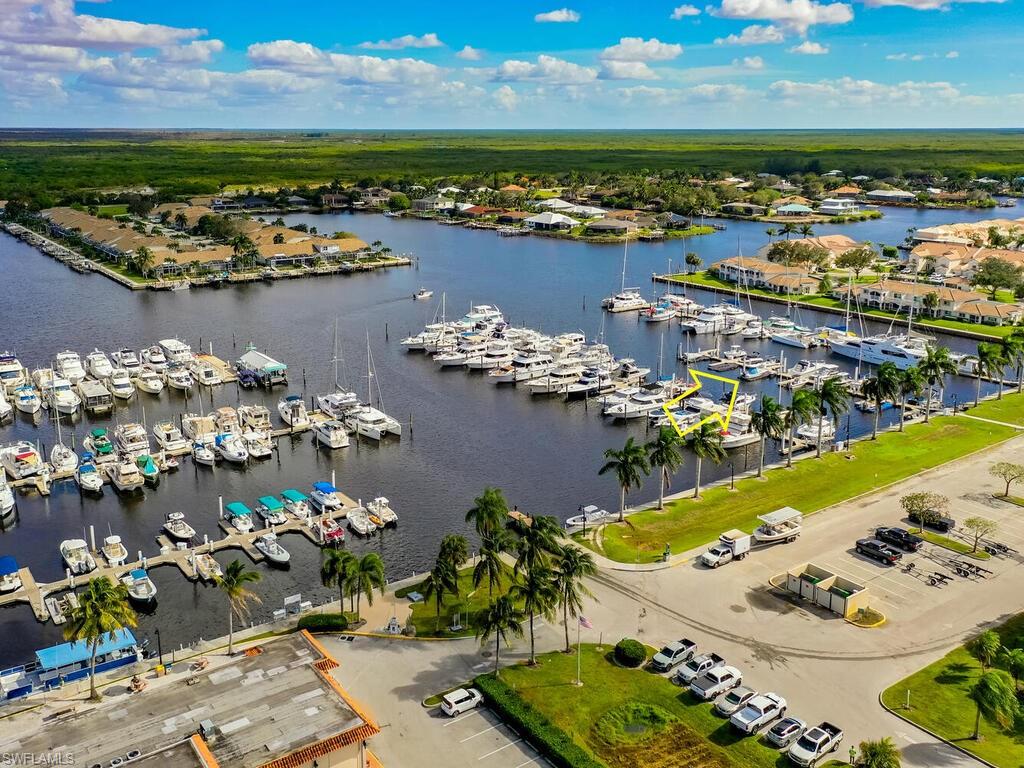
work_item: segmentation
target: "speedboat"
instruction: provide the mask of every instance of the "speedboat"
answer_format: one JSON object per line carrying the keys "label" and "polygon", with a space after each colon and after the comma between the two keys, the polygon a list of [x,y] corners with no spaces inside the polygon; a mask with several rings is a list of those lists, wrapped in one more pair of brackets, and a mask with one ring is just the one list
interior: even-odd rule
{"label": "speedboat", "polygon": [[166,515],[163,530],[173,539],[179,541],[188,541],[192,539],[196,536],[196,532],[194,528],[187,523],[184,514],[180,512],[171,512]]}
{"label": "speedboat", "polygon": [[621,312],[635,310],[641,310],[648,307],[648,303],[641,294],[639,288],[627,288],[611,296],[605,297],[602,301],[602,307],[611,312]]}
{"label": "speedboat", "polygon": [[213,467],[216,462],[216,454],[209,446],[201,442],[195,442],[192,447],[192,459],[198,464]]}
{"label": "speedboat", "polygon": [[140,374],[142,370],[142,364],[135,352],[127,348],[122,348],[111,355],[115,367],[123,369],[133,378]]}
{"label": "speedboat", "polygon": [[398,516],[390,506],[389,500],[385,497],[377,497],[366,504],[366,510],[370,515],[375,517],[380,521],[382,526],[392,525],[396,525],[398,520]]}
{"label": "speedboat", "polygon": [[373,533],[377,530],[377,526],[371,521],[367,510],[358,507],[348,511],[346,518],[349,528],[359,535],[367,536]]}
{"label": "speedboat", "polygon": [[316,519],[315,525],[319,528],[319,540],[326,545],[334,545],[343,542],[345,537],[344,529],[332,518],[325,516],[321,516]]}
{"label": "speedboat", "polygon": [[113,444],[110,440],[106,429],[100,427],[96,427],[90,431],[88,435],[83,439],[83,447],[92,454],[96,462],[102,462],[112,460],[115,456],[115,449]]}
{"label": "speedboat", "polygon": [[213,417],[209,415],[205,415],[191,413],[185,414],[181,417],[182,429],[186,438],[206,444],[212,443],[217,434],[216,425]]}
{"label": "speedboat", "polygon": [[350,442],[348,431],[343,423],[334,419],[321,422],[317,422],[314,426],[314,437],[317,444],[332,449],[339,449],[349,446]]}
{"label": "speedboat", "polygon": [[612,515],[607,510],[599,508],[594,505],[588,505],[579,507],[579,514],[568,518],[565,523],[565,528],[574,528],[597,524],[608,519]]}
{"label": "speedboat", "polygon": [[133,601],[143,604],[151,603],[156,599],[157,589],[145,569],[140,568],[132,570],[120,578],[121,583],[127,587],[128,597]]}
{"label": "speedboat", "polygon": [[135,456],[151,453],[151,449],[149,439],[145,429],[140,423],[117,424],[114,429],[114,443],[119,451]]}
{"label": "speedboat", "polygon": [[209,362],[199,359],[195,359],[190,366],[190,371],[195,381],[204,386],[214,386],[222,384],[222,377],[214,367]]}
{"label": "speedboat", "polygon": [[5,352],[0,355],[0,385],[9,393],[26,383],[28,379],[27,371],[15,355]]}
{"label": "speedboat", "polygon": [[309,499],[319,510],[327,512],[334,512],[343,509],[343,502],[339,494],[338,490],[332,483],[324,481],[313,482],[312,490]]}
{"label": "speedboat", "polygon": [[164,421],[156,424],[152,430],[153,435],[156,442],[162,450],[177,453],[182,451],[187,448],[188,444],[182,433],[172,421]]}
{"label": "speedboat", "polygon": [[293,429],[304,429],[309,427],[311,423],[302,397],[298,395],[289,395],[280,399],[277,406],[278,412],[284,423]]}
{"label": "speedboat", "polygon": [[66,475],[75,471],[79,464],[79,458],[76,452],[70,447],[61,442],[55,442],[50,451],[50,463],[55,473]]}
{"label": "speedboat", "polygon": [[159,374],[163,373],[166,369],[168,364],[168,359],[159,345],[153,345],[141,351],[140,358],[144,366]]}
{"label": "speedboat", "polygon": [[339,390],[326,395],[318,395],[316,399],[318,407],[321,411],[336,419],[343,417],[346,412],[351,409],[360,405],[359,396],[354,392]]}
{"label": "speedboat", "polygon": [[20,569],[15,558],[8,556],[4,556],[0,558],[0,593],[8,593],[15,592],[23,586],[20,574]]}
{"label": "speedboat", "polygon": [[421,287],[417,292],[413,294],[413,300],[420,300],[427,299],[433,296],[433,291],[429,290],[425,288]]}
{"label": "speedboat", "polygon": [[497,384],[522,382],[546,376],[555,366],[555,361],[551,354],[536,352],[521,352],[508,363],[492,370],[488,374],[489,380]]}
{"label": "speedboat", "polygon": [[159,395],[163,390],[165,385],[163,380],[158,373],[152,370],[144,369],[138,375],[135,380],[136,387],[140,390],[149,394]]}
{"label": "speedboat", "polygon": [[160,471],[153,459],[149,454],[143,454],[136,457],[136,464],[146,483],[153,487],[159,486],[160,478]]}
{"label": "speedboat", "polygon": [[59,549],[62,557],[73,575],[82,575],[88,573],[96,568],[96,561],[88,549],[87,543],[81,539],[69,539],[61,542]]}
{"label": "speedboat", "polygon": [[96,493],[102,493],[104,481],[102,475],[93,462],[93,457],[91,453],[87,452],[83,454],[80,464],[74,474],[75,480],[81,492]]}
{"label": "speedboat", "polygon": [[178,363],[189,364],[194,358],[193,354],[189,346],[185,343],[177,339],[165,339],[158,342],[158,345],[163,353],[168,363]]}
{"label": "speedboat", "polygon": [[44,474],[48,472],[46,465],[35,445],[26,441],[20,441],[0,449],[0,463],[7,472],[15,481],[38,474]]}
{"label": "speedboat", "polygon": [[106,381],[106,386],[115,397],[125,400],[132,398],[135,393],[135,384],[127,370],[122,368],[118,368],[113,371]]}
{"label": "speedboat", "polygon": [[290,559],[290,553],[280,545],[277,535],[273,533],[267,533],[257,537],[253,544],[256,549],[265,556],[270,563],[277,565],[284,565],[289,563]]}
{"label": "speedboat", "polygon": [[259,459],[269,458],[273,453],[273,443],[268,433],[248,430],[239,435],[249,454],[250,458]]}
{"label": "speedboat", "polygon": [[181,391],[190,391],[194,385],[194,380],[186,367],[180,363],[169,363],[166,368],[164,374],[166,383],[169,388]]}
{"label": "speedboat", "polygon": [[819,436],[819,422],[821,425],[821,437],[822,441],[831,441],[835,436],[835,430],[834,423],[829,419],[825,417],[813,418],[805,424],[801,425],[796,431],[796,436],[800,438],[813,443],[817,443]]}
{"label": "speedboat", "polygon": [[194,564],[196,572],[200,578],[206,581],[215,582],[223,576],[223,570],[220,565],[210,553],[200,553],[194,555]]}
{"label": "speedboat", "polygon": [[133,492],[143,487],[145,479],[137,464],[131,456],[108,463],[104,467],[110,480],[118,492]]}
{"label": "speedboat", "polygon": [[120,537],[112,534],[105,538],[102,546],[101,551],[108,565],[113,567],[122,566],[128,560],[129,554]]}
{"label": "speedboat", "polygon": [[401,425],[398,421],[379,410],[368,405],[364,405],[353,409],[346,414],[345,423],[346,427],[360,435],[379,441],[389,434],[401,436],[402,430]]}
{"label": "speedboat", "polygon": [[667,303],[659,303],[641,311],[641,315],[646,322],[654,323],[668,321],[675,317],[678,311],[675,307]]}
{"label": "speedboat", "polygon": [[270,495],[260,497],[257,501],[256,511],[267,526],[282,525],[287,522],[287,518],[285,514],[285,507],[281,500],[274,496]]}
{"label": "speedboat", "polygon": [[270,412],[264,405],[240,405],[237,409],[236,413],[241,425],[242,426],[256,432],[271,432],[272,426]]}
{"label": "speedboat", "polygon": [[244,503],[235,501],[226,505],[224,514],[224,518],[238,531],[242,533],[250,533],[253,529],[252,512]]}
{"label": "speedboat", "polygon": [[18,386],[14,389],[13,394],[14,405],[17,410],[29,414],[36,414],[41,408],[41,402],[37,390],[30,384],[26,383]]}
{"label": "speedboat", "polygon": [[249,455],[245,443],[238,434],[223,433],[216,436],[214,442],[214,446],[219,455],[225,460],[231,463],[241,464],[247,462]]}
{"label": "speedboat", "polygon": [[300,519],[307,519],[310,515],[310,511],[307,502],[309,497],[295,489],[286,489],[280,494],[287,512]]}
{"label": "speedboat", "polygon": [[86,356],[85,361],[85,366],[88,373],[91,377],[101,382],[112,374],[113,370],[113,366],[105,353],[97,348]]}
{"label": "speedboat", "polygon": [[67,380],[72,384],[76,385],[82,381],[86,376],[86,372],[82,365],[80,356],[75,352],[67,350],[56,355],[54,359],[53,368],[54,372],[60,377]]}
{"label": "speedboat", "polygon": [[10,485],[4,472],[0,469],[0,520],[6,519],[15,509],[16,503],[13,490]]}

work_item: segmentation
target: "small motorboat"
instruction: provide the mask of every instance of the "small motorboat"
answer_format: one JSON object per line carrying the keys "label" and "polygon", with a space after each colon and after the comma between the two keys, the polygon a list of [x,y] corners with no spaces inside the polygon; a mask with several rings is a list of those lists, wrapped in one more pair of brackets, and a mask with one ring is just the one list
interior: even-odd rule
{"label": "small motorboat", "polygon": [[149,484],[152,488],[160,484],[160,470],[154,461],[152,456],[148,454],[144,454],[136,457],[136,463],[143,478],[145,483]]}
{"label": "small motorboat", "polygon": [[325,545],[334,545],[343,542],[345,537],[344,529],[332,518],[325,516],[321,516],[317,520],[320,536],[320,541]]}
{"label": "small motorboat", "polygon": [[165,386],[164,382],[160,375],[154,371],[145,369],[138,376],[135,381],[136,387],[140,390],[149,394],[157,395],[161,393]]}
{"label": "small motorboat", "polygon": [[23,586],[19,571],[19,567],[14,557],[8,556],[4,556],[0,558],[0,593],[10,593],[18,590]]}
{"label": "small motorboat", "polygon": [[216,462],[216,455],[210,447],[200,442],[195,442],[192,448],[192,458],[198,464],[213,467]]}
{"label": "small motorboat", "polygon": [[123,565],[128,560],[129,554],[120,537],[116,535],[110,535],[104,539],[101,549],[103,555],[109,566],[117,567]]}
{"label": "small motorboat", "polygon": [[799,427],[796,431],[796,436],[809,442],[816,444],[819,438],[819,426],[820,428],[820,437],[823,442],[831,441],[835,436],[835,430],[834,423],[830,419],[823,417],[818,418],[813,418],[805,424]]}
{"label": "small motorboat", "polygon": [[606,521],[612,515],[606,510],[593,505],[588,505],[582,507],[578,510],[579,514],[568,518],[565,523],[565,528],[581,528],[587,525],[592,525],[599,524]]}
{"label": "small motorboat", "polygon": [[348,431],[343,423],[335,419],[331,419],[323,422],[317,422],[314,426],[314,436],[317,444],[332,449],[339,449],[349,446],[350,442]]}
{"label": "small motorboat", "polygon": [[322,511],[332,512],[339,510],[343,507],[343,503],[341,499],[337,488],[329,482],[323,481],[313,482],[313,489],[309,498],[313,505]]}
{"label": "small motorboat", "polygon": [[226,461],[237,464],[243,464],[249,459],[249,453],[245,443],[238,434],[223,433],[216,436],[215,441],[215,447],[219,455]]}
{"label": "small motorboat", "polygon": [[311,515],[308,503],[308,497],[304,494],[295,489],[285,489],[281,494],[284,506],[288,512],[297,518],[302,519],[308,518]]}
{"label": "small motorboat", "polygon": [[69,539],[60,543],[60,553],[71,573],[75,575],[83,575],[90,572],[96,568],[96,561],[88,549],[87,543],[81,539]]}
{"label": "small motorboat", "polygon": [[287,522],[287,518],[285,514],[285,505],[277,497],[270,495],[259,497],[256,507],[256,511],[267,526],[282,525]]}
{"label": "small motorboat", "polygon": [[120,580],[127,588],[129,598],[138,603],[146,604],[154,601],[157,593],[157,588],[148,575],[145,569],[139,568],[131,571],[120,578]]}
{"label": "small motorboat", "polygon": [[371,520],[381,527],[389,525],[397,525],[398,519],[397,513],[390,506],[389,500],[385,497],[381,496],[375,498],[366,504],[366,508],[371,517]]}
{"label": "small motorboat", "polygon": [[433,296],[433,291],[427,289],[422,286],[418,291],[413,294],[413,300],[420,300],[427,299]]}
{"label": "small motorboat", "polygon": [[280,399],[278,403],[278,412],[284,423],[293,429],[304,429],[310,427],[310,421],[303,399],[298,395],[289,395]]}
{"label": "small motorboat", "polygon": [[0,520],[4,520],[15,511],[16,503],[13,489],[11,487],[4,472],[0,468]]}
{"label": "small motorboat", "polygon": [[194,556],[194,564],[196,571],[200,578],[206,581],[214,581],[223,576],[223,571],[220,565],[212,555],[208,553],[201,553]]}
{"label": "small motorboat", "polygon": [[180,512],[170,512],[166,516],[163,526],[163,530],[173,539],[179,541],[188,541],[192,539],[196,536],[196,532],[194,528],[187,523],[184,514]]}
{"label": "small motorboat", "polygon": [[82,455],[81,461],[74,475],[75,480],[81,492],[96,493],[102,493],[104,482],[103,477],[93,462],[93,458],[91,453],[87,452]]}
{"label": "small motorboat", "polygon": [[369,536],[377,530],[377,525],[370,520],[370,516],[364,508],[358,507],[348,511],[347,518],[348,526],[357,534],[363,536]]}
{"label": "small motorboat", "polygon": [[97,427],[91,430],[89,434],[83,439],[83,446],[94,458],[95,462],[102,462],[112,460],[116,457],[114,446],[109,437],[106,429]]}
{"label": "small motorboat", "polygon": [[280,545],[277,535],[273,533],[267,533],[257,537],[253,544],[255,548],[265,556],[269,562],[278,565],[284,565],[289,563],[290,559],[290,553]]}
{"label": "small motorboat", "polygon": [[251,458],[258,459],[262,459],[269,458],[273,453],[273,443],[270,437],[264,433],[250,431],[246,431],[240,436]]}
{"label": "small motorboat", "polygon": [[224,518],[238,531],[242,533],[250,533],[253,529],[252,512],[243,502],[230,502],[225,508]]}

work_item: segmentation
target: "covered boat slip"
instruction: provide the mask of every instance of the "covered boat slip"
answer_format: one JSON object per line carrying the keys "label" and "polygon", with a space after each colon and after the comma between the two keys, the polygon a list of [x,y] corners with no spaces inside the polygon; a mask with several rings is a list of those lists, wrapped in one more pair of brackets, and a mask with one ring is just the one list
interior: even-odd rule
{"label": "covered boat slip", "polygon": [[283,512],[285,509],[284,505],[277,497],[268,495],[259,497],[258,501],[268,512]]}
{"label": "covered boat slip", "polygon": [[287,384],[287,365],[278,361],[259,351],[251,343],[246,351],[235,364],[239,371],[251,371],[262,386],[269,387],[279,384]]}
{"label": "covered boat slip", "polygon": [[252,515],[252,511],[242,502],[235,501],[226,504],[225,509],[232,516],[248,516]]}
{"label": "covered boat slip", "polygon": [[295,489],[287,489],[281,492],[281,496],[287,501],[294,503],[304,502],[308,501],[308,497],[306,495]]}

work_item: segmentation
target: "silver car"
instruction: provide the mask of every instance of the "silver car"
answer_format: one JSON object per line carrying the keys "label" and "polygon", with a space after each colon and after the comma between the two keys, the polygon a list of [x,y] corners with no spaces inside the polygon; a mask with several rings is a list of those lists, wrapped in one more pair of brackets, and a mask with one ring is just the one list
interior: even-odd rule
{"label": "silver car", "polygon": [[774,725],[768,731],[765,736],[768,742],[778,747],[783,748],[787,747],[802,735],[807,728],[807,724],[803,721],[794,717],[786,717]]}

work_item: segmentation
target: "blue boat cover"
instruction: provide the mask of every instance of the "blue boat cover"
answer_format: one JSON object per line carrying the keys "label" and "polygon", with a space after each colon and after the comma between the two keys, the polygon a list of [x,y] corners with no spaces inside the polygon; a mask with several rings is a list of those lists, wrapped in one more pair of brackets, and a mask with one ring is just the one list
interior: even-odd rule
{"label": "blue boat cover", "polygon": [[285,400],[291,402],[303,399],[298,395],[290,395],[285,398]]}
{"label": "blue boat cover", "polygon": [[323,481],[313,482],[313,488],[322,493],[327,494],[334,493],[338,490],[329,482]]}
{"label": "blue boat cover", "polygon": [[133,569],[130,573],[131,577],[135,580],[139,580],[147,578],[147,573],[145,569]]}
{"label": "blue boat cover", "polygon": [[281,496],[285,499],[292,502],[299,502],[306,501],[307,497],[296,489],[287,489],[281,492]]}
{"label": "blue boat cover", "polygon": [[267,509],[271,511],[277,511],[283,509],[283,505],[281,501],[275,497],[271,495],[259,497],[258,501]]}
{"label": "blue boat cover", "polygon": [[[77,641],[65,643],[36,651],[36,658],[39,665],[43,670],[51,670],[87,661],[91,658],[91,640],[78,640]],[[136,646],[136,639],[130,630],[122,628],[110,634],[101,635],[97,648],[97,656]]]}
{"label": "blue boat cover", "polygon": [[232,502],[226,505],[226,509],[233,515],[240,516],[251,515],[251,511],[244,503],[235,501],[237,502]]}
{"label": "blue boat cover", "polygon": [[6,576],[18,573],[19,567],[14,557],[10,556],[2,556],[0,559],[0,576]]}

